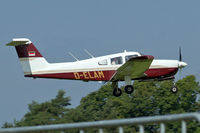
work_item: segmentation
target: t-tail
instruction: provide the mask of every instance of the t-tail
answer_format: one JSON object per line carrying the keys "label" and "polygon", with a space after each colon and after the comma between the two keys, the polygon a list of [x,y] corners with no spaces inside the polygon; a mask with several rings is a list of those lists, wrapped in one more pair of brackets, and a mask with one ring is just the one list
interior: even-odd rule
{"label": "t-tail", "polygon": [[15,46],[20,62],[21,63],[24,74],[24,76],[31,77],[35,71],[36,73],[37,71],[42,69],[48,66],[49,64],[46,60],[40,53],[30,40],[26,38],[16,38],[18,39],[13,39],[13,41],[5,45],[10,46]]}

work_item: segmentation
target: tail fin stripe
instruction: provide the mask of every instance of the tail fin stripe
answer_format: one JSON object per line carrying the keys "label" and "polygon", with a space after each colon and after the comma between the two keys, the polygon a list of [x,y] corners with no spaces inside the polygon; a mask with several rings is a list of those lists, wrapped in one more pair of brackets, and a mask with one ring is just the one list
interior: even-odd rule
{"label": "tail fin stripe", "polygon": [[19,59],[20,58],[31,57],[43,57],[40,53],[35,47],[32,43],[31,44],[25,45],[23,45],[15,46],[16,50],[18,54]]}

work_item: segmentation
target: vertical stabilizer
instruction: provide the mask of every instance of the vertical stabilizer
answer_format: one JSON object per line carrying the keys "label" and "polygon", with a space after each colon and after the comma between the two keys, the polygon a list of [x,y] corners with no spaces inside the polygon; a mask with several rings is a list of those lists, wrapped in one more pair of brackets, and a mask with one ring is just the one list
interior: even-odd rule
{"label": "vertical stabilizer", "polygon": [[34,72],[44,68],[48,66],[48,62],[46,60],[40,53],[30,40],[26,38],[16,38],[18,39],[13,39],[13,41],[5,45],[10,46],[15,46],[20,62],[22,66],[23,71],[25,76],[31,76]]}

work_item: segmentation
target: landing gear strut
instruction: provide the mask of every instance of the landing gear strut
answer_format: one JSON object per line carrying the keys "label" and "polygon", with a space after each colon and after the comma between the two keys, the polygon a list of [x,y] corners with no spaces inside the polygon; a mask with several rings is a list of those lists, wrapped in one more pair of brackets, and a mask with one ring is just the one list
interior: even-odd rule
{"label": "landing gear strut", "polygon": [[[134,90],[134,88],[131,84],[131,77],[129,76],[125,76],[125,80],[124,78],[125,82],[126,85],[124,89],[127,94],[132,94]],[[118,81],[114,81],[112,82],[113,94],[114,96],[118,97],[122,95],[122,91],[119,87],[118,89]]]}
{"label": "landing gear strut", "polygon": [[113,91],[113,95],[117,97],[121,96],[122,92],[123,91],[119,88],[115,88]]}
{"label": "landing gear strut", "polygon": [[133,93],[134,89],[132,85],[131,84],[131,77],[129,76],[125,76],[125,80],[124,78],[126,86],[125,87],[125,91],[128,95],[129,94]]}
{"label": "landing gear strut", "polygon": [[122,95],[122,91],[119,87],[118,89],[118,82],[116,81],[117,82],[112,82],[112,88],[114,88],[113,91],[113,95],[117,97],[121,96]]}

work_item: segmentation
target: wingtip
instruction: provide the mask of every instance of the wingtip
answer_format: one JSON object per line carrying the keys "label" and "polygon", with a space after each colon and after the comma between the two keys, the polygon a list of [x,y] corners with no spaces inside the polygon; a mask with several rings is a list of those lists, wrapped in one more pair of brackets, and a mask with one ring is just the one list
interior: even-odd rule
{"label": "wingtip", "polygon": [[5,45],[6,46],[12,46],[12,42],[10,42]]}

